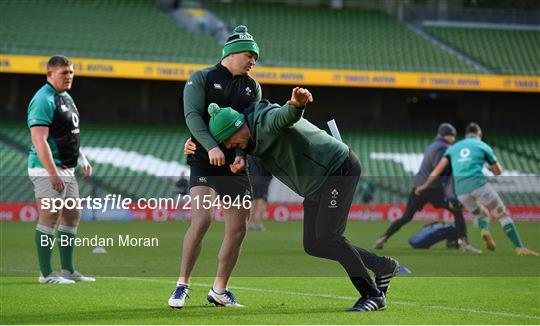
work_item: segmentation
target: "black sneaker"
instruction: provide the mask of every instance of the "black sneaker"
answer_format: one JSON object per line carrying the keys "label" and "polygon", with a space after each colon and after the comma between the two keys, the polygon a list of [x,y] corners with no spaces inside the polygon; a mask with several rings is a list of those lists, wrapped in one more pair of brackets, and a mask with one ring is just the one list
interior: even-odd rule
{"label": "black sneaker", "polygon": [[387,267],[384,272],[379,275],[375,277],[375,282],[378,289],[386,296],[389,288],[391,279],[396,275],[399,270],[399,262],[391,257],[384,257],[387,261]]}
{"label": "black sneaker", "polygon": [[361,298],[347,311],[353,311],[366,312],[371,311],[382,310],[386,309],[386,302],[385,297],[386,296],[382,295],[378,297]]}

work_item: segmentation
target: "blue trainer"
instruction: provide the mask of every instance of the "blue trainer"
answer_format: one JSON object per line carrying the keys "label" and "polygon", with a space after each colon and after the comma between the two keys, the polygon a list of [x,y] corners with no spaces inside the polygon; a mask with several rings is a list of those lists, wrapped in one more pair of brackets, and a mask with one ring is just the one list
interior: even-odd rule
{"label": "blue trainer", "polygon": [[220,294],[214,292],[213,287],[209,292],[207,298],[207,300],[211,303],[215,304],[216,306],[233,307],[244,307],[244,305],[239,304],[236,299],[235,297],[230,291],[226,290],[224,293]]}
{"label": "blue trainer", "polygon": [[179,284],[172,293],[168,301],[168,305],[172,308],[180,309],[181,308],[185,305],[186,298],[189,298],[188,293],[189,289],[188,285],[183,284]]}

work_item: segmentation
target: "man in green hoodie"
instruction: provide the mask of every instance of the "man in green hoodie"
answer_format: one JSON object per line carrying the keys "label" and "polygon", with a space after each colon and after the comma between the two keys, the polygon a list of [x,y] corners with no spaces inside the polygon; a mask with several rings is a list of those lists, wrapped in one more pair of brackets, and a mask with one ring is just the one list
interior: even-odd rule
{"label": "man in green hoodie", "polygon": [[[386,308],[385,298],[391,278],[397,273],[399,266],[397,261],[388,257],[382,257],[355,246],[343,236],[346,226],[349,211],[361,172],[360,164],[355,154],[343,143],[335,139],[302,117],[307,102],[312,102],[313,98],[307,89],[297,87],[293,89],[291,99],[283,106],[272,104],[264,100],[247,108],[243,114],[229,108],[220,108],[217,104],[211,103],[208,108],[210,115],[209,130],[217,143],[223,143],[227,149],[238,148],[252,155],[260,158],[265,168],[273,175],[304,198],[304,231],[303,240],[304,250],[310,255],[337,261],[344,267],[353,284],[361,296],[350,311],[372,311]],[[374,283],[367,269],[372,270],[375,275]]]}

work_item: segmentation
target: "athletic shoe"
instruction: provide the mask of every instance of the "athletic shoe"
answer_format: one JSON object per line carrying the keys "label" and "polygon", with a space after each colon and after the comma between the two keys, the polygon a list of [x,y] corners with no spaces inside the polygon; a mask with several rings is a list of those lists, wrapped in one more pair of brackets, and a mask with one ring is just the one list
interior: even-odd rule
{"label": "athletic shoe", "polygon": [[526,247],[521,247],[523,248],[515,248],[516,254],[519,256],[539,256],[539,253],[536,252]]}
{"label": "athletic shoe", "polygon": [[248,228],[249,231],[263,232],[265,231],[265,227],[262,225],[258,226],[252,225],[251,224]]}
{"label": "athletic shoe", "polygon": [[470,244],[464,244],[464,242],[461,246],[461,251],[467,253],[472,253],[481,254],[482,252],[483,251],[474,247]]}
{"label": "athletic shoe", "polygon": [[244,305],[239,304],[237,301],[235,297],[230,291],[226,290],[223,294],[219,294],[215,292],[214,293],[213,287],[209,292],[207,298],[207,300],[217,306],[234,307],[244,307]]}
{"label": "athletic shoe", "polygon": [[62,270],[62,274],[63,278],[77,282],[94,282],[97,280],[96,279],[92,277],[88,277],[81,274],[80,272],[76,271],[75,271],[72,273],[67,270]]}
{"label": "athletic shoe", "polygon": [[382,257],[387,260],[387,268],[381,274],[375,277],[375,282],[378,289],[386,296],[389,288],[391,279],[396,275],[399,270],[399,262],[391,257]]}
{"label": "athletic shoe", "polygon": [[482,230],[481,233],[481,235],[484,241],[485,245],[488,250],[493,251],[496,249],[496,243],[493,237],[489,231],[487,230]]}
{"label": "athletic shoe", "polygon": [[375,249],[379,249],[377,250],[383,249],[385,244],[386,244],[387,240],[388,239],[384,236],[380,236],[382,237],[378,238],[373,247]]}
{"label": "athletic shoe", "polygon": [[382,310],[386,309],[386,302],[385,297],[386,296],[382,295],[379,297],[375,297],[361,298],[352,306],[354,307],[349,308],[348,311],[353,311],[366,312],[371,311]]}
{"label": "athletic shoe", "polygon": [[189,289],[188,285],[183,284],[179,284],[173,291],[168,301],[168,305],[172,308],[180,309],[181,308],[185,305],[185,302],[186,298],[189,298],[189,294],[188,296]]}
{"label": "athletic shoe", "polygon": [[446,242],[446,247],[449,249],[456,249],[460,248],[460,240],[456,239],[447,239]]}
{"label": "athletic shoe", "polygon": [[52,273],[45,277],[40,273],[38,280],[40,284],[73,284],[76,282],[75,281],[67,279],[58,275],[57,273]]}

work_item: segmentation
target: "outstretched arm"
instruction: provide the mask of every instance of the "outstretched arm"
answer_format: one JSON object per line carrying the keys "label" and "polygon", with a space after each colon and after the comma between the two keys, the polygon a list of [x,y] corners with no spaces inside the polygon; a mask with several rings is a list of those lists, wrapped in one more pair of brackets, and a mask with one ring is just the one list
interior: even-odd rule
{"label": "outstretched arm", "polygon": [[277,131],[290,126],[299,121],[302,116],[304,108],[308,102],[313,102],[313,98],[310,92],[306,89],[298,87],[295,87],[292,92],[290,101],[289,99],[286,105],[269,111],[266,116],[266,128]]}

